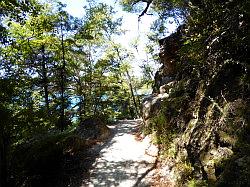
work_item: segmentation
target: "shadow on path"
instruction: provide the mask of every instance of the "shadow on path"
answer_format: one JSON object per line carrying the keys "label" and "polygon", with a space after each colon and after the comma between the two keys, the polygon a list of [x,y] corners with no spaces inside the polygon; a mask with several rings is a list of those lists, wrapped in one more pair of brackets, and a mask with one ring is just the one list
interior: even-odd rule
{"label": "shadow on path", "polygon": [[138,142],[133,134],[137,132],[139,128],[140,122],[139,120],[124,120],[119,122],[115,125],[110,127],[112,130],[112,136],[106,143],[99,147],[93,148],[99,153],[98,157],[93,164],[90,170],[90,174],[89,179],[83,181],[82,186],[106,187],[119,186],[129,187],[136,186],[147,186],[147,184],[141,184],[141,181],[147,174],[154,164],[155,158],[145,155],[145,151],[148,146],[149,142]]}
{"label": "shadow on path", "polygon": [[122,120],[117,123],[109,126],[111,133],[110,137],[103,143],[98,144],[87,150],[81,152],[78,156],[77,162],[78,166],[76,170],[70,171],[71,176],[66,176],[67,182],[63,179],[61,180],[63,184],[59,184],[58,186],[87,187],[106,187],[119,186],[130,187],[141,186],[145,187],[150,185],[142,182],[143,178],[154,168],[156,158],[145,154],[145,150],[150,146],[150,141],[137,141],[134,135],[139,129],[141,120]]}

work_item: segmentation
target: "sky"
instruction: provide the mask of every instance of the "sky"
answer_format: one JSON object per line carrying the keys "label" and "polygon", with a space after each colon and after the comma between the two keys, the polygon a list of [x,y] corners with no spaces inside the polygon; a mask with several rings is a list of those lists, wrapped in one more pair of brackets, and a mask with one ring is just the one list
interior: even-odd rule
{"label": "sky", "polygon": [[[99,0],[96,2],[101,2],[105,3],[114,7],[117,12],[117,15],[123,17],[123,23],[122,28],[125,29],[129,29],[129,30],[125,37],[127,41],[131,41],[128,39],[136,37],[140,34],[141,35],[142,35],[146,33],[150,30],[150,26],[156,18],[157,17],[155,17],[151,15],[145,15],[141,17],[141,20],[139,24],[138,21],[138,17],[139,13],[135,14],[136,13],[130,13],[123,11],[121,6],[119,5],[118,0]],[[67,4],[66,10],[72,15],[76,17],[80,17],[84,15],[84,8],[83,8],[85,0],[62,0],[60,1],[66,4]],[[176,25],[173,23],[172,25],[168,25],[168,29],[171,34],[176,28]],[[138,28],[138,23],[139,25],[139,31]]]}
{"label": "sky", "polygon": [[[146,35],[150,30],[150,26],[156,18],[157,17],[155,17],[151,15],[146,15],[142,16],[140,22],[138,22],[138,17],[139,13],[135,14],[136,13],[130,13],[123,11],[121,6],[119,5],[118,0],[99,0],[96,2],[102,2],[111,6],[115,7],[115,11],[117,11],[117,16],[122,17],[123,17],[123,21],[122,28],[123,29],[127,31],[124,35],[118,37],[116,42],[120,42],[121,44],[129,49],[134,52],[135,56],[135,61],[132,65],[134,70],[134,72],[139,72],[140,70],[139,66],[146,57],[144,50],[146,43]],[[84,0],[62,0],[60,1],[68,5],[65,9],[71,15],[76,17],[80,17],[84,16],[84,9],[83,7],[86,1]],[[137,38],[139,39],[138,52],[137,50],[131,47],[131,42],[136,39]],[[174,23],[172,25],[168,25],[168,29],[169,33],[175,32],[176,26]]]}

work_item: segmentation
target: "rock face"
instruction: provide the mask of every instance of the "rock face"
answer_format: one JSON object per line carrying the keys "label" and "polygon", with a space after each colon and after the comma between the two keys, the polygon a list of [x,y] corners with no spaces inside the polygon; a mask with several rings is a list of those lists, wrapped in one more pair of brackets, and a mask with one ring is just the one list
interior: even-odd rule
{"label": "rock face", "polygon": [[[159,41],[161,49],[160,52],[160,61],[163,65],[155,75],[155,82],[152,95],[144,99],[143,104],[143,118],[145,126],[145,132],[155,134],[158,143],[162,145],[165,156],[163,160],[164,166],[161,168],[168,168],[168,171],[161,171],[168,174],[167,179],[171,178],[176,184],[176,186],[184,186],[193,184],[199,186],[250,186],[250,131],[249,118],[250,114],[249,101],[249,81],[245,81],[247,76],[250,81],[248,68],[239,63],[226,63],[220,66],[213,62],[215,66],[209,65],[205,73],[203,66],[199,69],[195,67],[191,68],[188,63],[179,68],[177,62],[180,67],[178,52],[182,45],[182,29],[178,29],[177,33],[171,35]],[[207,60],[218,58],[212,53],[208,54]]]}
{"label": "rock face", "polygon": [[154,115],[156,115],[159,110],[160,110],[162,101],[163,101],[163,99],[168,97],[168,94],[159,94],[157,95],[152,95],[148,97],[146,97],[143,101],[143,119],[146,120],[150,118]]}
{"label": "rock face", "polygon": [[164,85],[167,84],[175,79],[176,73],[176,62],[178,50],[180,49],[181,45],[181,38],[183,34],[183,26],[182,26],[178,28],[177,32],[167,37],[160,40],[159,39],[160,51],[159,55],[160,59],[160,62],[162,65],[155,75],[155,83],[153,87],[153,92],[155,93],[159,93],[159,88]]}

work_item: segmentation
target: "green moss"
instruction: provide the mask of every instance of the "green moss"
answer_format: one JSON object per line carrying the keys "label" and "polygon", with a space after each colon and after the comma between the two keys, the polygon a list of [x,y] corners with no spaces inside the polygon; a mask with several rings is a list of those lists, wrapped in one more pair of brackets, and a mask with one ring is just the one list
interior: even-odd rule
{"label": "green moss", "polygon": [[161,144],[163,144],[167,148],[173,138],[175,134],[173,130],[170,125],[169,121],[166,116],[163,112],[162,110],[159,114],[154,117],[150,119],[150,120],[149,124],[145,130],[145,132],[152,134],[154,131],[155,133],[156,139],[156,143]]}
{"label": "green moss", "polygon": [[204,180],[197,180],[193,179],[189,181],[187,185],[189,187],[208,187],[208,185],[206,181]]}
{"label": "green moss", "polygon": [[179,181],[185,181],[189,180],[190,177],[194,169],[191,164],[192,163],[187,162],[189,161],[185,161],[183,162],[178,162],[175,167],[176,173],[178,173],[179,177]]}
{"label": "green moss", "polygon": [[234,156],[234,157],[221,163],[222,168],[223,166],[223,171],[218,180],[216,186],[221,187],[235,187],[233,186],[241,187],[250,186],[250,157],[245,156],[245,157],[238,158],[238,156]]}
{"label": "green moss", "polygon": [[176,156],[178,151],[177,152],[176,144],[175,143],[171,143],[169,146],[169,148],[164,152],[164,156],[168,157],[173,158]]}

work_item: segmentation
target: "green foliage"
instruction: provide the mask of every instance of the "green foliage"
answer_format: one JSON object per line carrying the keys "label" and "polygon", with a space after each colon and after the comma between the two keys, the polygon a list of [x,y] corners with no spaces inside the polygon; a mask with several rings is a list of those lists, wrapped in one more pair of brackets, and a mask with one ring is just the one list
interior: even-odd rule
{"label": "green foliage", "polygon": [[200,180],[196,180],[192,179],[192,180],[188,182],[188,187],[207,187],[208,185],[206,181]]}
{"label": "green foliage", "polygon": [[146,15],[146,14],[150,15],[154,15],[158,17],[152,26],[152,29],[155,35],[162,34],[166,34],[163,32],[166,32],[168,28],[166,23],[170,20],[169,18],[173,19],[175,23],[180,24],[180,20],[181,20],[185,19],[188,14],[188,11],[187,2],[182,0],[147,0],[121,0],[120,3],[123,7],[124,10],[129,12],[140,13],[138,17],[140,20],[140,17]]}
{"label": "green foliage", "polygon": [[[30,182],[37,179],[31,177],[49,177],[44,173],[47,169],[44,163],[50,164],[59,170],[61,158],[66,154],[63,145],[72,140],[81,147],[85,142],[74,137],[58,133],[52,135],[48,132],[60,129],[67,133],[71,129],[80,124],[86,119],[95,116],[102,116],[104,120],[112,121],[116,119],[135,118],[139,113],[139,98],[136,94],[139,82],[132,74],[129,63],[133,56],[129,51],[113,41],[114,36],[121,34],[121,18],[115,18],[113,8],[101,3],[88,2],[92,5],[84,7],[86,13],[84,17],[80,19],[72,17],[64,10],[65,5],[57,1],[53,1],[49,4],[45,2],[31,1],[0,1],[0,34],[1,38],[0,55],[0,132],[0,174],[4,179],[3,186],[7,185],[7,176],[15,176],[17,180],[13,182],[18,185],[26,181],[28,185],[37,186]],[[27,152],[23,156],[21,152]],[[41,133],[44,138],[40,139]],[[27,180],[23,176],[28,176]]]}
{"label": "green foliage", "polygon": [[[159,143],[165,142],[164,148],[170,147],[168,152],[170,159],[175,159],[173,168],[178,168],[175,172],[179,175],[180,186],[184,185],[189,180],[189,186],[249,186],[249,138],[249,109],[246,109],[249,104],[249,59],[248,55],[249,35],[248,30],[249,2],[245,1],[212,1],[208,0],[198,1],[193,0],[189,1],[156,1],[146,1],[150,3],[150,10],[145,9],[139,10],[143,15],[151,10],[155,11],[162,19],[156,21],[152,28],[159,32],[152,35],[150,39],[155,40],[165,31],[164,25],[168,22],[168,18],[173,17],[178,21],[179,16],[183,16],[184,25],[177,30],[177,36],[179,33],[178,55],[173,60],[177,65],[177,72],[175,79],[174,87],[170,89],[168,98],[164,99],[161,104],[161,108],[156,115],[151,118],[147,131],[155,133]],[[127,6],[146,2],[144,1],[122,1]],[[163,139],[167,140],[173,134],[176,136],[168,142]],[[207,156],[211,162],[209,166],[206,162]],[[187,171],[182,175],[179,171]],[[165,63],[164,68],[169,68]],[[187,165],[184,163],[190,163],[190,167]],[[223,156],[220,152],[222,147]],[[168,75],[163,74],[161,78]],[[225,160],[220,157],[227,157]],[[241,103],[243,99],[246,103]],[[194,169],[191,173],[190,168]]]}
{"label": "green foliage", "polygon": [[75,154],[84,149],[86,145],[85,141],[78,136],[77,136],[72,132],[66,132],[62,133],[55,131],[50,133],[39,134],[28,141],[17,144],[12,147],[10,159],[10,168],[14,177],[10,181],[13,185],[18,186],[30,186],[39,186],[42,184],[53,185],[57,184],[55,178],[58,176],[63,175],[64,160],[66,159],[69,154]]}
{"label": "green foliage", "polygon": [[[51,5],[35,1],[10,1],[2,0],[0,4],[0,35],[1,39],[0,54],[0,150],[0,172],[11,177],[13,172],[17,176],[16,185],[26,180],[21,176],[31,176],[35,173],[42,177],[47,168],[43,168],[43,163],[50,163],[55,168],[60,170],[60,161],[73,140],[80,146],[86,142],[66,133],[76,125],[93,116],[102,116],[107,120],[126,118],[136,118],[139,114],[139,97],[136,92],[145,83],[149,83],[152,78],[152,70],[147,61],[143,66],[144,76],[142,82],[132,75],[130,63],[134,58],[133,54],[113,41],[115,35],[121,34],[121,19],[115,19],[113,8],[102,3],[98,4],[89,1],[89,6],[84,7],[86,12],[85,16],[81,20],[71,17],[64,9],[65,5],[53,0]],[[158,59],[154,53],[155,43],[159,34],[165,31],[165,27],[169,17],[173,17],[177,22],[182,18],[186,23],[182,30],[180,51],[176,60],[178,72],[176,76],[177,82],[170,91],[169,96],[163,103],[164,107],[152,118],[149,126],[145,130],[149,132],[156,132],[157,141],[167,147],[178,134],[190,126],[197,128],[190,136],[196,137],[199,130],[206,132],[205,126],[221,129],[219,143],[223,145],[229,145],[242,154],[228,160],[230,164],[216,163],[224,171],[218,174],[221,179],[221,184],[228,184],[232,181],[225,181],[227,176],[238,178],[248,185],[247,176],[250,169],[235,164],[236,161],[247,156],[249,148],[249,126],[244,126],[249,120],[249,110],[235,107],[234,112],[229,112],[233,108],[231,104],[239,99],[249,101],[249,88],[248,41],[248,1],[204,1],[160,0],[147,1],[129,0],[124,0],[120,2],[126,11],[140,12],[140,16],[150,12],[159,16],[152,28],[159,33],[149,36],[153,39],[147,48],[149,53],[154,54],[150,60]],[[184,178],[188,179],[192,175],[189,164],[180,165],[180,169],[187,173]],[[229,172],[234,166],[242,170],[242,177]],[[49,134],[48,132],[59,128],[63,130],[70,128],[64,133]],[[197,181],[191,181],[190,185],[198,185]],[[36,138],[42,132],[44,139]],[[11,154],[21,156],[12,159]],[[198,143],[194,142],[189,151]],[[16,161],[18,167],[14,170]],[[191,123],[194,116],[196,121]],[[21,152],[28,152],[22,156]],[[239,137],[235,141],[234,136]],[[238,125],[241,130],[237,130]]]}
{"label": "green foliage", "polygon": [[149,119],[150,120],[147,126],[144,127],[144,132],[145,134],[156,133],[155,136],[156,136],[156,140],[158,144],[162,144],[166,150],[167,150],[170,145],[171,141],[172,141],[176,134],[178,129],[176,125],[171,121],[170,120],[175,118],[175,115],[178,116],[172,112],[173,108],[175,110],[174,106],[172,107],[171,107],[173,103],[172,102],[165,99],[163,106],[156,114],[155,116]]}

